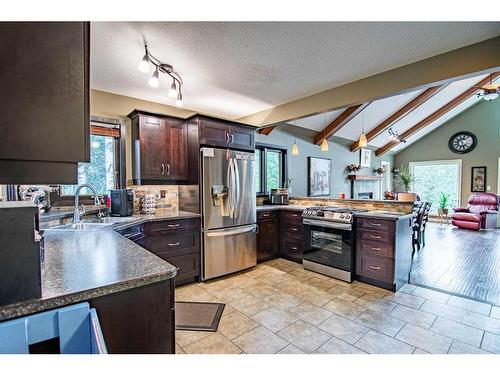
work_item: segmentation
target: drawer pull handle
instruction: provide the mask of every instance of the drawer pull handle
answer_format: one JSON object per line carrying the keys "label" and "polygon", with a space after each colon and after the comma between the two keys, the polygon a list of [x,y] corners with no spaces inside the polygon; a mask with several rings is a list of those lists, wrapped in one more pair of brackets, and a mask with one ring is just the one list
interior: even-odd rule
{"label": "drawer pull handle", "polygon": [[380,239],[383,237],[380,236],[370,235],[371,238],[376,239]]}
{"label": "drawer pull handle", "polygon": [[374,270],[380,270],[381,268],[381,267],[369,265],[370,268]]}
{"label": "drawer pull handle", "polygon": [[291,214],[292,217],[298,217],[298,215],[296,214]]}
{"label": "drawer pull handle", "polygon": [[298,250],[298,248],[296,247],[291,247],[292,250]]}
{"label": "drawer pull handle", "polygon": [[373,226],[377,226],[378,227],[382,225],[383,224],[379,223],[370,222],[370,225]]}
{"label": "drawer pull handle", "polygon": [[297,231],[299,230],[296,228],[291,228],[291,230],[296,232]]}
{"label": "drawer pull handle", "polygon": [[266,217],[270,216],[270,213],[266,213],[261,216]]}
{"label": "drawer pull handle", "polygon": [[376,251],[381,251],[381,248],[375,247],[370,246],[370,249]]}
{"label": "drawer pull handle", "polygon": [[124,237],[128,238],[134,235],[134,233],[127,233],[123,234]]}
{"label": "drawer pull handle", "polygon": [[179,227],[180,224],[168,224],[168,227]]}
{"label": "drawer pull handle", "polygon": [[180,242],[177,242],[173,243],[169,243],[168,246],[177,246],[181,243]]}

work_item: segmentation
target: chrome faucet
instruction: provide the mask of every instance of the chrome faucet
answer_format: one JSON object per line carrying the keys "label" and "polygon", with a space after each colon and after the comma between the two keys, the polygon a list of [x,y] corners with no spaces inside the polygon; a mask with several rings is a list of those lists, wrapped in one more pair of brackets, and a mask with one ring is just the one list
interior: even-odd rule
{"label": "chrome faucet", "polygon": [[85,187],[91,189],[94,194],[94,203],[97,207],[100,203],[99,198],[97,191],[93,185],[86,183],[84,183],[79,185],[78,186],[75,192],[75,202],[73,218],[73,223],[79,223],[80,221],[79,197],[81,189]]}

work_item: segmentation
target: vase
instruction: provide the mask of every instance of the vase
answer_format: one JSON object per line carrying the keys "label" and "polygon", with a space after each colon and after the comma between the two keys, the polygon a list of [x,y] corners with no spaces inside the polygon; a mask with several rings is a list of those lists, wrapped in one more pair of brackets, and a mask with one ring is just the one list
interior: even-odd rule
{"label": "vase", "polygon": [[397,198],[398,201],[414,202],[416,199],[416,193],[410,193],[406,192],[408,193],[398,193]]}

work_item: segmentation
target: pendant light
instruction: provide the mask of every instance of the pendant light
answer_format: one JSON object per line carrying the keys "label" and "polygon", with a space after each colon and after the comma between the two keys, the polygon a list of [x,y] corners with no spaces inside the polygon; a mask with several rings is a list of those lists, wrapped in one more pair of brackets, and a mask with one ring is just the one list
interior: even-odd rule
{"label": "pendant light", "polygon": [[172,98],[176,98],[178,96],[177,93],[177,89],[176,84],[174,79],[172,82],[172,83],[171,87],[168,93],[168,96]]}
{"label": "pendant light", "polygon": [[363,111],[362,124],[362,132],[359,138],[358,143],[360,148],[363,148],[367,146],[367,138],[364,132],[364,124],[365,114],[364,116],[365,111]]}
{"label": "pendant light", "polygon": [[146,73],[146,74],[150,72],[150,60],[148,54],[146,53],[142,59],[138,66],[138,68],[141,72]]}
{"label": "pendant light", "polygon": [[178,107],[182,107],[183,105],[182,97],[182,93],[180,91],[177,96],[177,98],[175,104]]}
{"label": "pendant light", "polygon": [[[320,150],[324,152],[328,151],[329,150],[329,146],[328,142],[326,138],[324,138],[321,143],[320,146]],[[326,113],[324,113],[324,124],[323,128],[327,127],[326,126]]]}
{"label": "pendant light", "polygon": [[291,151],[292,155],[296,156],[299,155],[299,151],[297,143],[296,145],[296,140],[294,138],[294,142],[291,148]]}

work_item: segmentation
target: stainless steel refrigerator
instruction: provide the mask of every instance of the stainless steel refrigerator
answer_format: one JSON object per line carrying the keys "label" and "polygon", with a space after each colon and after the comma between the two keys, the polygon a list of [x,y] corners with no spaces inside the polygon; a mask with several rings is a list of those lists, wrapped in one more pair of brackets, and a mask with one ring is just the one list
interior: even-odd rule
{"label": "stainless steel refrigerator", "polygon": [[255,153],[243,152],[234,150],[202,147],[201,152],[203,236],[203,259],[202,279],[206,280],[248,268],[256,265],[256,200],[254,179],[255,167]]}

